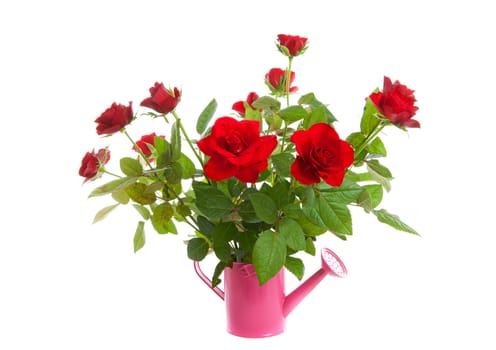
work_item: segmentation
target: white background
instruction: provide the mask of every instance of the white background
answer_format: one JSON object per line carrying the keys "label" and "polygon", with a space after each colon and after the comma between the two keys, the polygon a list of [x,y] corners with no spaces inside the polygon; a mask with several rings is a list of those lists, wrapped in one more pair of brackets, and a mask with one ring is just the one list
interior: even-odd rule
{"label": "white background", "polygon": [[[1,144],[0,315],[0,349],[162,349],[199,347],[240,349],[308,346],[335,349],[496,349],[494,223],[493,150],[496,59],[494,48],[495,23],[489,1],[173,1],[47,1],[3,1],[0,7],[0,140]],[[271,67],[285,67],[286,62],[273,45],[279,33],[306,36],[311,41],[307,53],[295,59],[296,84],[302,93],[313,91],[341,121],[336,126],[342,138],[357,128],[365,96],[381,85],[384,74],[416,90],[421,128],[404,133],[390,129],[384,139],[390,155],[385,162],[394,174],[393,189],[385,198],[384,207],[418,230],[421,238],[398,232],[357,210],[354,217],[354,235],[345,243],[329,235],[317,243],[335,251],[345,262],[350,273],[347,279],[326,278],[288,317],[286,333],[268,339],[242,339],[225,332],[224,303],[197,279],[180,237],[156,235],[149,228],[146,247],[135,256],[132,251],[132,238],[138,216],[131,208],[122,208],[103,222],[91,225],[94,213],[111,201],[103,198],[86,199],[94,184],[84,185],[77,173],[84,152],[110,144],[126,144],[122,134],[105,140],[96,136],[94,119],[113,102],[139,104],[155,81],[182,88],[184,94],[177,111],[190,127],[204,106],[214,97],[219,101],[218,116],[229,114],[232,102],[244,99],[249,91],[266,92],[262,77]],[[308,257],[306,278],[319,267],[319,259]],[[151,130],[164,134],[168,129],[160,123]],[[298,284],[289,276],[288,291]]]}

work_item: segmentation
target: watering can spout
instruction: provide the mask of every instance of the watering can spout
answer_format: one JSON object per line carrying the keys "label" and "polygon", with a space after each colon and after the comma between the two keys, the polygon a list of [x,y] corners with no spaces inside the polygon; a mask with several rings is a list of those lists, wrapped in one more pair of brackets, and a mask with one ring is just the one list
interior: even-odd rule
{"label": "watering can spout", "polygon": [[325,276],[329,275],[342,278],[347,276],[347,270],[344,264],[338,256],[328,248],[323,248],[322,250],[321,257],[322,267],[306,280],[285,298],[283,306],[283,313],[285,317],[319,284]]}

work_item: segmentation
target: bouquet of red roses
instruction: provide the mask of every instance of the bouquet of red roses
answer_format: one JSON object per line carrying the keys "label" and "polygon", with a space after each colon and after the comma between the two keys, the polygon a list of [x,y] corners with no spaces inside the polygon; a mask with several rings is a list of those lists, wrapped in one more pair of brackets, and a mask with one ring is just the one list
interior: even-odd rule
{"label": "bouquet of red roses", "polygon": [[[275,46],[288,60],[287,68],[272,68],[265,76],[266,94],[248,93],[246,100],[235,102],[232,107],[237,116],[214,117],[218,105],[213,98],[198,117],[195,130],[185,130],[178,113],[182,92],[177,88],[167,88],[157,81],[150,89],[150,95],[142,100],[137,110],[130,101],[127,106],[115,102],[95,120],[97,135],[108,136],[118,133],[124,134],[129,141],[133,154],[119,160],[120,174],[113,173],[108,168],[111,152],[109,147],[85,153],[79,172],[86,182],[95,181],[104,175],[112,179],[95,188],[89,196],[111,196],[113,203],[97,212],[94,222],[101,220],[118,207],[131,204],[137,215],[137,225],[134,234],[134,250],[138,251],[145,245],[145,229],[148,224],[159,234],[177,234],[180,223],[188,230],[187,256],[198,262],[212,252],[218,260],[213,279],[214,285],[219,283],[223,269],[237,262],[253,263],[260,283],[264,284],[284,266],[301,280],[304,273],[304,263],[299,253],[315,254],[315,243],[322,234],[332,234],[344,240],[353,233],[350,206],[357,206],[398,230],[416,234],[415,230],[401,221],[399,217],[379,207],[385,191],[389,191],[393,173],[379,161],[387,154],[380,132],[388,126],[404,130],[421,127],[414,118],[417,108],[413,90],[385,76],[382,89],[377,88],[367,97],[358,130],[342,139],[334,127],[336,119],[327,106],[312,93],[300,94],[294,83],[293,61],[308,49],[308,39],[303,37],[279,34]],[[162,118],[169,132],[162,130],[135,138],[130,135],[130,127],[142,118]]]}

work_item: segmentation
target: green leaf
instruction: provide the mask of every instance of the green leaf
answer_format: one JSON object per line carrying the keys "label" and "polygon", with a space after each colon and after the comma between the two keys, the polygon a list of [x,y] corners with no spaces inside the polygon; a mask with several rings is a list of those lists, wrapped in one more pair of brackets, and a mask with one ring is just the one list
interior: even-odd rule
{"label": "green leaf", "polygon": [[181,166],[182,172],[181,171],[182,177],[182,179],[188,179],[193,177],[196,172],[195,164],[192,162],[190,158],[183,154],[181,154],[181,155],[177,161],[177,163]]}
{"label": "green leaf", "polygon": [[[330,124],[336,121],[337,120],[335,116],[329,110],[326,105],[321,102],[315,97],[314,93],[308,93],[308,94],[301,96],[299,100],[298,101],[299,104],[305,104],[310,106],[312,110],[316,110],[321,109],[324,113],[326,120],[324,121]],[[321,113],[320,111],[317,113]]]}
{"label": "green leaf", "polygon": [[137,229],[136,229],[133,241],[134,247],[134,253],[135,253],[142,248],[145,244],[145,239],[144,224],[143,220],[138,223]]}
{"label": "green leaf", "polygon": [[372,208],[376,208],[381,202],[383,198],[383,190],[381,185],[372,184],[370,185],[364,185],[363,187],[370,195]]}
{"label": "green leaf", "polygon": [[153,213],[151,217],[151,221],[153,226],[158,233],[162,234],[169,233],[169,228],[168,224],[170,221],[174,213],[174,210],[171,204],[167,202],[165,202],[153,208]]}
{"label": "green leaf", "polygon": [[277,219],[277,210],[276,206],[274,202],[268,195],[259,192],[253,193],[248,196],[258,217],[263,221],[269,224],[274,224]]}
{"label": "green leaf", "polygon": [[280,153],[272,155],[271,158],[277,174],[283,177],[289,177],[290,175],[290,169],[295,159],[293,155],[291,153],[287,152],[282,152],[284,153]]}
{"label": "green leaf", "polygon": [[131,177],[133,176],[137,177],[143,174],[143,168],[141,164],[135,159],[129,157],[125,157],[120,160],[120,168],[122,172],[126,175]]}
{"label": "green leaf", "polygon": [[390,179],[392,179],[392,175],[388,168],[380,164],[378,160],[374,159],[367,162],[367,169],[373,180],[381,184],[388,192],[391,190]]}
{"label": "green leaf", "polygon": [[215,99],[212,99],[207,106],[203,110],[198,118],[196,126],[196,130],[198,134],[202,135],[205,131],[217,108],[217,103]]}
{"label": "green leaf", "polygon": [[302,260],[298,258],[290,256],[287,256],[286,259],[285,265],[284,265],[287,269],[289,271],[294,275],[296,276],[299,281],[303,278],[305,269],[304,264]]}
{"label": "green leaf", "polygon": [[221,261],[219,261],[215,268],[214,273],[212,279],[212,288],[214,288],[220,284],[221,282],[220,276],[223,272],[227,264]]}
{"label": "green leaf", "polygon": [[283,267],[286,260],[286,243],[284,238],[278,234],[268,230],[261,233],[261,234],[254,246],[253,253],[253,262],[260,285],[263,285],[278,273]]}
{"label": "green leaf", "polygon": [[192,238],[192,239],[188,241],[187,250],[187,254],[190,259],[195,261],[199,261],[203,260],[208,253],[209,247],[209,245],[207,241],[202,238]]}
{"label": "green leaf", "polygon": [[[357,149],[365,140],[365,135],[364,135],[360,132],[353,132],[355,133],[351,133],[346,139],[346,142],[350,144],[354,149]],[[357,159],[357,157],[354,158]]]}
{"label": "green leaf", "polygon": [[345,178],[346,178],[356,183],[361,182],[365,182],[374,180],[373,179],[369,172],[363,173],[356,173],[349,170],[346,173]]}
{"label": "green leaf", "polygon": [[104,208],[103,208],[97,212],[94,218],[93,223],[94,223],[98,222],[102,220],[112,211],[120,204],[115,204],[113,205],[108,206]]}
{"label": "green leaf", "polygon": [[145,207],[141,205],[137,204],[133,204],[133,206],[143,218],[145,220],[146,220],[150,219],[150,215],[151,217],[149,210]]}
{"label": "green leaf", "polygon": [[406,224],[396,215],[392,214],[388,212],[384,209],[379,209],[381,210],[374,210],[373,212],[380,222],[387,224],[394,228],[398,230],[417,235],[419,235],[415,230]]}
{"label": "green leaf", "polygon": [[237,232],[237,227],[231,222],[226,223],[221,223],[216,226],[213,237],[214,247],[214,251],[216,256],[220,260],[227,263],[230,259],[233,250],[230,244],[231,241],[234,240]]}
{"label": "green leaf", "polygon": [[207,238],[212,239],[214,234],[215,229],[215,225],[209,221],[206,217],[200,215],[197,219],[198,228],[201,234],[202,234],[207,237]]}
{"label": "green leaf", "polygon": [[342,203],[347,204],[351,203],[357,200],[357,199],[363,191],[362,187],[353,182],[349,178],[345,178],[342,183],[340,187],[334,187],[327,184],[323,183],[318,186],[319,191],[321,191],[322,195],[329,201]]}
{"label": "green leaf", "polygon": [[154,146],[156,154],[158,155],[166,151],[166,150],[169,146],[168,142],[162,137],[158,136],[155,136],[154,139]]}
{"label": "green leaf", "polygon": [[306,242],[306,247],[305,252],[313,256],[315,256],[316,252],[316,247],[315,249],[314,241],[311,237],[307,237]]}
{"label": "green leaf", "polygon": [[308,113],[304,120],[303,124],[303,128],[307,130],[308,129],[313,125],[319,123],[327,123],[328,121],[326,113],[326,109],[324,105],[320,105],[312,109],[310,113]]}
{"label": "green leaf", "polygon": [[298,222],[290,218],[284,217],[279,223],[278,228],[278,232],[283,236],[286,241],[288,247],[296,251],[303,250],[306,248],[305,235],[301,227]]}
{"label": "green leaf", "polygon": [[145,205],[146,204],[151,204],[155,202],[156,198],[155,193],[153,192],[147,191],[147,187],[145,184],[141,183],[133,183],[126,188],[126,192],[132,200],[136,202],[137,203]]}
{"label": "green leaf", "polygon": [[182,178],[183,178],[182,171],[182,167],[180,163],[178,162],[173,162],[168,165],[164,170],[164,175],[166,179],[169,184],[176,184],[180,183]]}
{"label": "green leaf", "polygon": [[120,190],[118,191],[112,192],[111,197],[112,195],[112,198],[121,204],[125,204],[124,205],[128,203],[130,199],[125,190]]}
{"label": "green leaf", "polygon": [[341,203],[332,202],[328,202],[324,197],[318,197],[318,209],[321,217],[324,223],[325,223],[329,230],[336,234],[343,234],[352,235],[352,221],[351,214],[347,206]]}
{"label": "green leaf", "polygon": [[123,189],[137,181],[138,177],[123,177],[125,178],[120,178],[107,183],[103,185],[96,188],[90,193],[89,198],[108,194],[119,191]]}
{"label": "green leaf", "polygon": [[177,161],[180,158],[181,154],[181,147],[180,126],[180,121],[177,121],[173,123],[171,130],[171,157],[170,161],[173,162]]}
{"label": "green leaf", "polygon": [[289,123],[295,122],[305,118],[308,114],[306,110],[302,106],[298,105],[293,105],[295,106],[290,106],[284,109],[279,111],[278,115],[284,120]]}
{"label": "green leaf", "polygon": [[221,191],[205,183],[194,181],[192,185],[195,193],[196,199],[196,206],[207,218],[212,219],[218,219],[230,213],[234,207],[234,205],[228,197]]}
{"label": "green leaf", "polygon": [[383,156],[387,156],[387,151],[382,141],[379,137],[376,137],[370,144],[368,147],[368,152],[371,154],[379,155]]}
{"label": "green leaf", "polygon": [[[363,190],[356,202],[358,206],[362,207],[368,214],[373,208],[371,196],[369,192],[365,190]],[[379,184],[378,186],[382,188]]]}
{"label": "green leaf", "polygon": [[[378,117],[378,113],[377,109],[375,105],[370,98],[367,98],[363,114],[361,120],[360,126],[362,134],[367,135],[369,134],[376,128],[380,121]],[[378,89],[374,90],[378,92]]]}
{"label": "green leaf", "polygon": [[252,106],[256,109],[262,109],[267,110],[278,111],[280,108],[281,104],[278,100],[273,98],[269,96],[262,96],[252,103]]}

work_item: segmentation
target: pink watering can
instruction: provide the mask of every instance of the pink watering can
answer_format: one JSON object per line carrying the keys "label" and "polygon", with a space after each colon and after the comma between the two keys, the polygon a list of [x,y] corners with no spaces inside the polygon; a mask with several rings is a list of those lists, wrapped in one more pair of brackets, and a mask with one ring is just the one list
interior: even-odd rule
{"label": "pink watering can", "polygon": [[259,338],[272,336],[282,333],[285,328],[285,318],[317,285],[326,275],[338,277],[346,277],[347,269],[339,257],[329,249],[323,248],[321,254],[322,267],[286,297],[284,289],[284,269],[260,287],[253,264],[233,263],[232,268],[224,268],[224,291],[218,287],[212,288],[212,282],[202,271],[198,262],[194,262],[195,271],[198,275],[219,297],[225,301],[227,316],[227,331],[233,335],[250,338]]}

